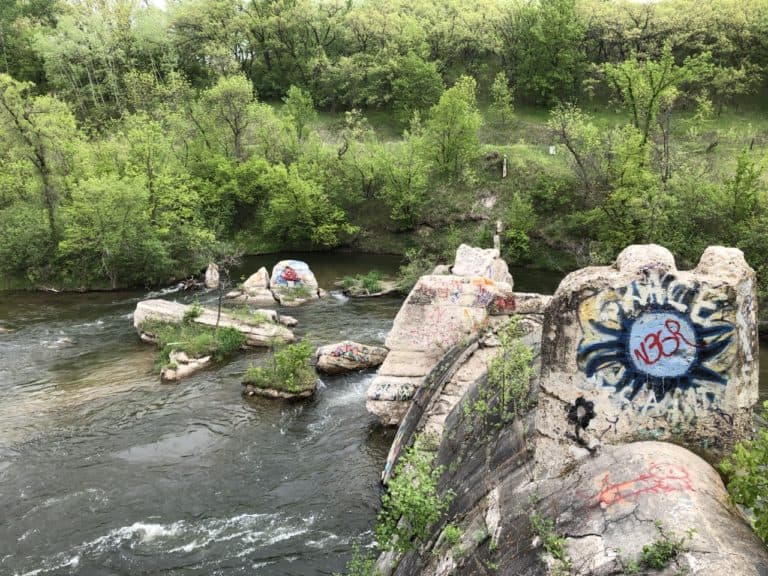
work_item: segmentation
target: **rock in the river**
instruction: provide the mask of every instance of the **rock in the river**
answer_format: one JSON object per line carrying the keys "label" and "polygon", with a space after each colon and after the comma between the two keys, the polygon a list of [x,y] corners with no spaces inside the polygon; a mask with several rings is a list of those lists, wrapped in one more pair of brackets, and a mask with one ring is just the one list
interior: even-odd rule
{"label": "rock in the river", "polygon": [[204,283],[206,288],[211,289],[218,289],[220,284],[220,279],[219,268],[216,263],[211,262],[206,269]]}
{"label": "rock in the river", "polygon": [[13,329],[1,326],[0,327],[0,334],[6,333],[10,333],[14,331]]}
{"label": "rock in the river", "polygon": [[315,392],[316,388],[309,389],[294,393],[271,388],[263,388],[255,386],[252,384],[244,383],[244,387],[243,394],[248,397],[259,396],[278,399],[302,399],[311,397]]}
{"label": "rock in the river", "polygon": [[277,263],[273,269],[270,284],[272,292],[282,306],[297,306],[311,300],[319,298],[318,284],[314,275],[306,263],[298,260],[284,260]]}
{"label": "rock in the river", "polygon": [[[248,346],[270,347],[277,343],[287,343],[294,341],[294,335],[289,329],[282,325],[269,322],[253,326],[229,316],[223,311],[218,325],[232,327],[243,333],[246,337]],[[181,322],[190,307],[180,303],[157,299],[139,302],[134,313],[134,327],[142,334],[142,324],[149,320],[174,323]],[[209,326],[215,326],[217,315],[215,310],[203,309],[202,314],[194,318],[194,322]]]}
{"label": "rock in the river", "polygon": [[211,356],[206,356],[198,358],[189,358],[185,352],[178,352],[174,350],[169,354],[170,361],[168,365],[161,370],[161,380],[166,382],[177,381],[203,369],[211,363]]}
{"label": "rock in the river", "polygon": [[316,350],[315,355],[317,359],[316,369],[321,372],[332,374],[336,374],[372,368],[380,365],[386,357],[388,350],[384,347],[364,345],[347,340],[342,342],[321,347]]}
{"label": "rock in the river", "polygon": [[229,292],[226,296],[227,299],[234,300],[257,306],[262,306],[275,305],[277,301],[269,287],[270,283],[269,273],[265,267],[261,267],[258,271],[250,276],[243,284],[241,289]]}

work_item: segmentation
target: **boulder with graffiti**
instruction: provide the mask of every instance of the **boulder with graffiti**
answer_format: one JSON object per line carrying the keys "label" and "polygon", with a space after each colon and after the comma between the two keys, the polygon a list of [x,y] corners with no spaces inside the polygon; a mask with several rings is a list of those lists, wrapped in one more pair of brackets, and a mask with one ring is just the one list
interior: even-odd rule
{"label": "boulder with graffiti", "polygon": [[320,292],[316,278],[305,261],[294,260],[284,260],[277,263],[273,268],[270,283],[270,287],[274,296],[282,306],[297,306],[320,297]]}
{"label": "boulder with graffiti", "polygon": [[755,274],[736,248],[708,247],[695,270],[677,271],[672,255],[660,246],[630,246],[622,252],[613,266],[587,268],[570,274],[561,284],[547,313],[542,344],[543,361],[538,427],[542,438],[562,438],[575,432],[562,415],[580,399],[594,406],[595,418],[580,431],[593,442],[620,443],[636,440],[667,439],[720,453],[751,431],[753,405],[758,399],[758,376],[755,297]]}
{"label": "boulder with graffiti", "polygon": [[382,364],[387,355],[388,351],[385,347],[361,344],[353,341],[346,340],[341,342],[320,347],[315,352],[317,371],[329,374],[339,374],[373,368]]}

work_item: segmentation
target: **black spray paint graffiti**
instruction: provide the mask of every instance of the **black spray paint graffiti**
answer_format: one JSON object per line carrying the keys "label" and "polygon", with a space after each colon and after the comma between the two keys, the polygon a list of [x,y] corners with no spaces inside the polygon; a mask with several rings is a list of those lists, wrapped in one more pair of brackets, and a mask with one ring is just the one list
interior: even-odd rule
{"label": "black spray paint graffiti", "polygon": [[[660,277],[648,273],[644,279],[635,281],[623,288],[603,292],[589,299],[580,307],[579,318],[584,334],[579,345],[577,359],[579,367],[589,378],[597,376],[603,386],[612,387],[627,399],[632,401],[644,387],[651,390],[657,402],[676,390],[696,389],[703,385],[723,385],[727,383],[725,375],[733,358],[730,352],[733,342],[734,326],[726,317],[729,310],[729,299],[725,293],[712,288],[705,289],[697,282],[683,283],[670,274]],[[714,394],[710,391],[706,394],[712,402]]]}

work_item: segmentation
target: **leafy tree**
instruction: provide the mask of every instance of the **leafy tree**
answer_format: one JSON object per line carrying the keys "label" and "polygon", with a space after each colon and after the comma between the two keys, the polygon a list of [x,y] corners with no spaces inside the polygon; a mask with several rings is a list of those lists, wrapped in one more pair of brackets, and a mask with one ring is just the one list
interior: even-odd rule
{"label": "leafy tree", "polygon": [[453,87],[445,91],[438,102],[430,111],[423,138],[424,154],[433,164],[438,173],[455,179],[459,178],[470,162],[479,152],[479,141],[477,132],[482,124],[482,118],[478,110],[475,96],[476,82],[472,77],[462,76]]}
{"label": "leafy tree", "polygon": [[505,73],[499,72],[496,76],[490,89],[491,103],[489,110],[492,120],[496,124],[503,127],[507,125],[511,119],[514,111],[513,104],[513,96],[509,88],[508,81]]}
{"label": "leafy tree", "polygon": [[39,181],[39,197],[47,213],[51,246],[56,246],[60,232],[57,219],[57,211],[62,193],[63,180],[71,160],[70,153],[72,146],[79,138],[74,118],[65,104],[52,96],[32,96],[33,85],[29,83],[21,83],[4,74],[0,74],[0,128],[7,137],[12,139],[20,157],[31,164]]}
{"label": "leafy tree", "polygon": [[240,161],[246,160],[246,137],[247,131],[253,120],[252,113],[252,107],[255,102],[255,97],[251,83],[243,74],[220,78],[216,85],[204,92],[203,100],[212,119],[223,127],[224,136],[223,143],[223,148],[226,155]]}
{"label": "leafy tree", "polygon": [[302,179],[294,166],[289,171],[279,166],[275,168],[282,175],[283,184],[273,190],[265,217],[265,232],[279,242],[279,246],[291,246],[311,244],[315,246],[330,247],[339,244],[343,234],[351,234],[357,231],[356,227],[347,223],[344,211],[331,203],[326,194],[319,185],[314,182]]}
{"label": "leafy tree", "polygon": [[402,224],[405,228],[413,228],[420,222],[423,210],[428,199],[429,181],[429,166],[420,152],[421,145],[421,130],[419,125],[416,121],[411,128],[411,132],[405,131],[403,142],[385,147],[380,157],[381,171],[384,175],[381,195],[389,208],[391,219]]}
{"label": "leafy tree", "polygon": [[306,127],[316,119],[316,113],[311,95],[307,92],[296,86],[292,85],[289,89],[286,96],[283,100],[285,104],[284,109],[287,116],[293,124],[295,128],[297,137],[300,141],[304,138]]}
{"label": "leafy tree", "polygon": [[427,62],[411,51],[409,54],[396,60],[393,69],[394,78],[392,82],[392,106],[399,120],[404,123],[409,122],[415,112],[426,113],[433,105],[437,103],[444,89],[444,85],[436,66],[435,62]]}
{"label": "leafy tree", "polygon": [[666,45],[659,60],[647,59],[641,60],[636,54],[619,64],[604,64],[602,70],[606,79],[621,104],[629,111],[634,127],[641,132],[643,145],[647,142],[662,111],[670,109],[681,95],[680,90],[683,83],[701,76],[708,68],[709,54],[687,58],[682,67],[676,64],[670,46]]}
{"label": "leafy tree", "polygon": [[574,0],[550,0],[543,2],[514,4],[499,29],[504,41],[504,59],[510,76],[523,95],[538,103],[549,104],[570,99],[575,96],[586,67],[584,48],[585,25]]}

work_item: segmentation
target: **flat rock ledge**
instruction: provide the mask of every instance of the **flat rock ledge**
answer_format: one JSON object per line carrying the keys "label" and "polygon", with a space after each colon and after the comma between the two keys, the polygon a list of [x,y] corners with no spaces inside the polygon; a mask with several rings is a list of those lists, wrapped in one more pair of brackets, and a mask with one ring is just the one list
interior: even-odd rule
{"label": "flat rock ledge", "polygon": [[360,344],[349,340],[320,347],[314,352],[317,360],[316,369],[320,372],[328,374],[340,374],[373,368],[382,365],[388,353],[387,347]]}
{"label": "flat rock ledge", "polygon": [[[254,326],[245,323],[222,312],[218,326],[235,328],[246,336],[246,345],[257,347],[270,347],[277,343],[289,343],[294,341],[294,336],[291,330],[280,324],[269,322]],[[139,302],[134,313],[133,323],[143,341],[153,341],[153,336],[140,329],[144,322],[152,320],[171,323],[180,323],[191,306],[165,300],[153,299]],[[216,326],[217,314],[215,310],[203,309],[202,313],[192,321],[196,323],[209,326]]]}

